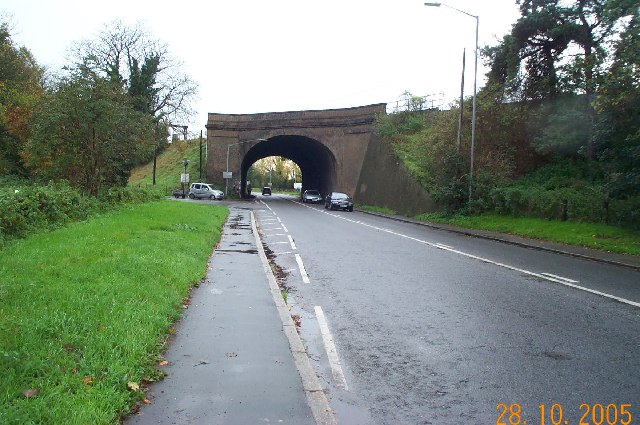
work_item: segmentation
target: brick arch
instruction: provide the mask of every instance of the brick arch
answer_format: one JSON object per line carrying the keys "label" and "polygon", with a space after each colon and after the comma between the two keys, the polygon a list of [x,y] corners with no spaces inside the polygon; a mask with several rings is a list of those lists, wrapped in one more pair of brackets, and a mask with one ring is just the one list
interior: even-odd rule
{"label": "brick arch", "polygon": [[385,112],[385,103],[353,108],[307,111],[298,111],[252,114],[225,114],[209,113],[207,124],[207,169],[208,181],[224,186],[223,173],[226,169],[228,151],[229,168],[235,180],[240,180],[243,188],[248,168],[258,159],[269,156],[280,156],[291,159],[299,165],[303,172],[303,186],[317,188],[325,193],[332,190],[338,190],[355,195],[368,147],[373,137],[373,129],[377,115]]}

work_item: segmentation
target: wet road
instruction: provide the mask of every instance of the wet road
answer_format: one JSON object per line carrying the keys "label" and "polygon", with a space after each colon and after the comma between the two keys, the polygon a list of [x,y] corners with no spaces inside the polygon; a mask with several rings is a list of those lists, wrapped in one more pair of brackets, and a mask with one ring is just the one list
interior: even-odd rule
{"label": "wet road", "polygon": [[[301,320],[301,333],[320,377],[324,380],[340,424],[546,424],[613,423],[617,424],[640,423],[640,307],[632,303],[640,303],[640,272],[459,235],[354,212],[328,212],[319,205],[300,204],[292,199],[275,195],[258,198],[254,207],[262,238],[281,272],[281,283],[288,287],[288,302]],[[575,286],[621,299],[629,304],[579,289]]]}

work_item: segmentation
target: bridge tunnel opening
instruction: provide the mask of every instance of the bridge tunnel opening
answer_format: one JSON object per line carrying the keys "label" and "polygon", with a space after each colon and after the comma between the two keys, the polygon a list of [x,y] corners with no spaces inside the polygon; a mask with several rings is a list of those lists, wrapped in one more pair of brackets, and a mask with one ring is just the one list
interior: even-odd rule
{"label": "bridge tunnel opening", "polygon": [[251,166],[260,159],[272,156],[279,156],[290,160],[297,164],[302,174],[302,188],[301,193],[308,189],[318,189],[323,196],[332,190],[336,180],[336,161],[334,155],[327,147],[317,140],[303,136],[289,135],[281,135],[267,139],[251,147],[243,157],[241,168],[241,177],[242,197],[247,196],[246,189],[247,174]]}

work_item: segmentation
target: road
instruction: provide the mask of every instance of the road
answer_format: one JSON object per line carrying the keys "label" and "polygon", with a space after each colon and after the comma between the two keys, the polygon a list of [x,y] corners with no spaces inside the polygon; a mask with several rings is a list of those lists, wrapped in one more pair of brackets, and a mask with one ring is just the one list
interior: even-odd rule
{"label": "road", "polygon": [[301,320],[300,332],[341,424],[565,424],[640,423],[640,281],[639,271],[483,240],[356,212],[328,212],[319,205],[302,204],[289,197],[275,195],[258,196],[254,208],[263,242],[279,271],[280,282],[288,288],[287,300]]}

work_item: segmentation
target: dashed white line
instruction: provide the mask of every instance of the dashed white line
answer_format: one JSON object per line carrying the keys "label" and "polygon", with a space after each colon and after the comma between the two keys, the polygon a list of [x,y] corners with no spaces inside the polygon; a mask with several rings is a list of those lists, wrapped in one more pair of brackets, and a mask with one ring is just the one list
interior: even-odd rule
{"label": "dashed white line", "polygon": [[310,281],[303,263],[301,258],[299,254],[295,254],[296,261],[298,265],[303,282],[308,284]]}
{"label": "dashed white line", "polygon": [[291,235],[287,235],[289,240],[289,242],[291,246],[292,250],[296,250],[297,249],[295,244]]}
{"label": "dashed white line", "polygon": [[314,308],[316,316],[320,329],[323,341],[334,380],[336,381],[336,385],[345,389],[348,390],[347,384],[339,359],[335,345],[324,314],[320,306],[315,306]]}
{"label": "dashed white line", "polygon": [[540,273],[543,275],[558,279],[562,280],[566,282],[573,283],[579,283],[579,281],[574,280],[560,276],[548,273]]}

